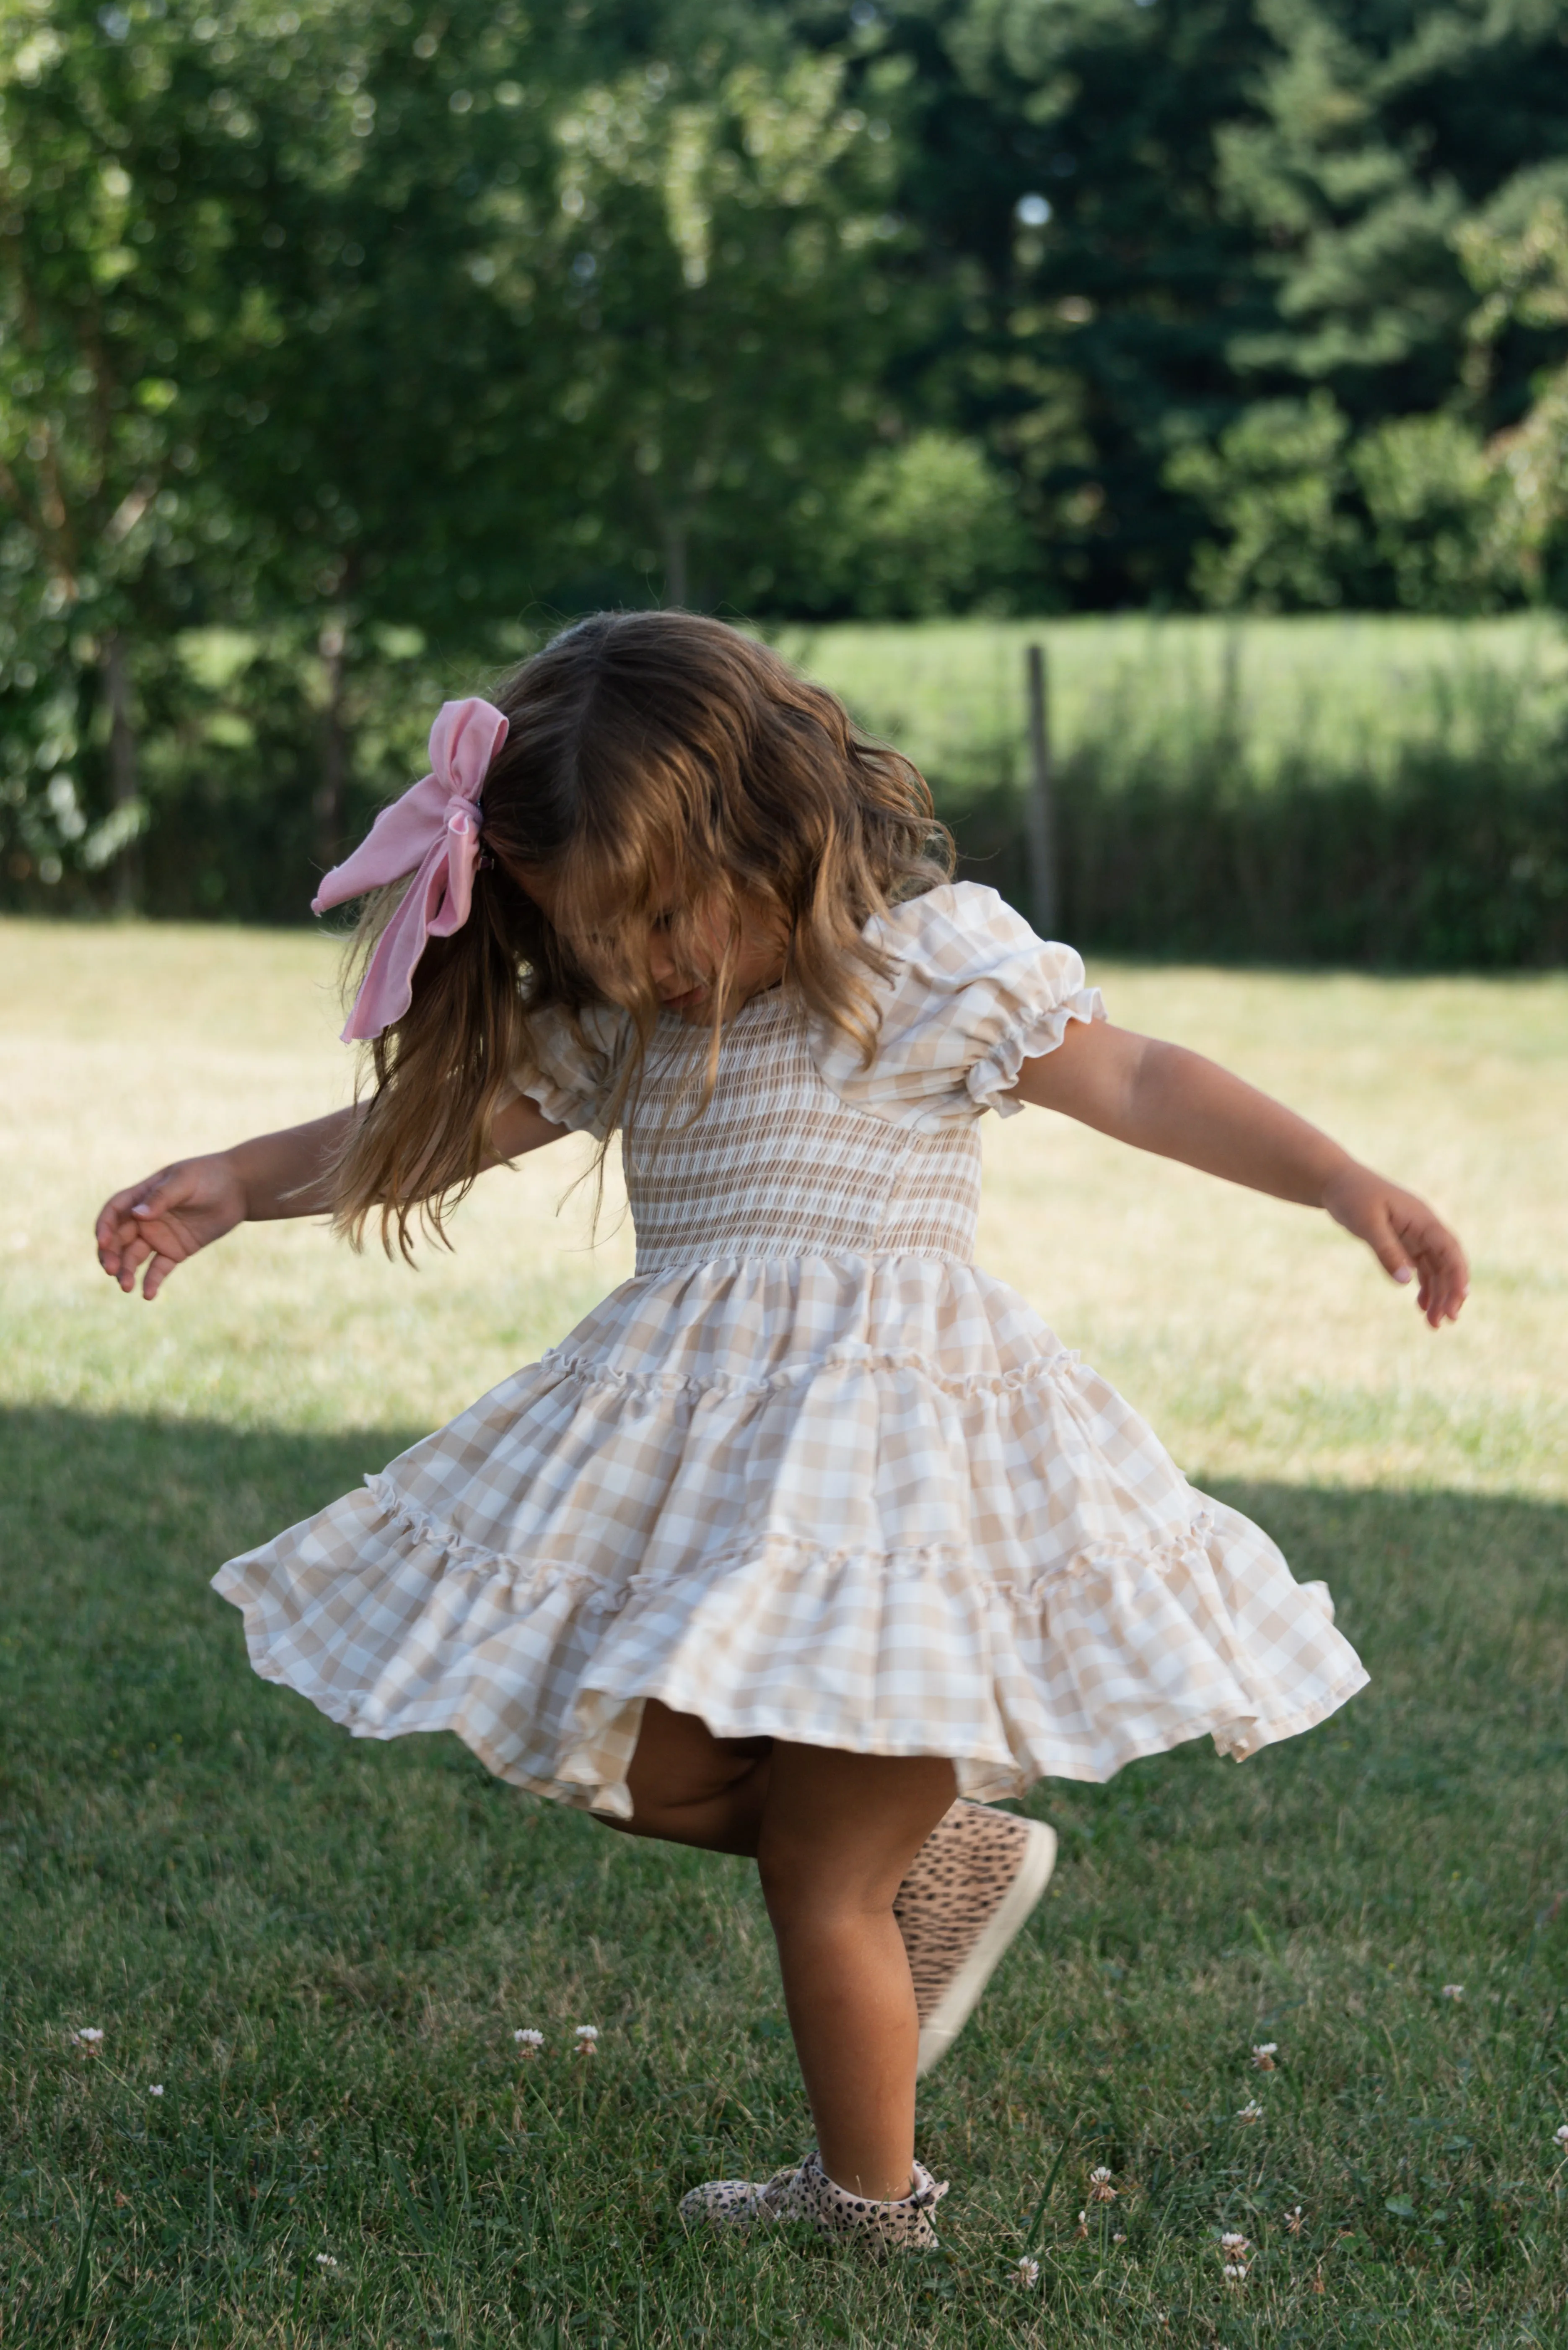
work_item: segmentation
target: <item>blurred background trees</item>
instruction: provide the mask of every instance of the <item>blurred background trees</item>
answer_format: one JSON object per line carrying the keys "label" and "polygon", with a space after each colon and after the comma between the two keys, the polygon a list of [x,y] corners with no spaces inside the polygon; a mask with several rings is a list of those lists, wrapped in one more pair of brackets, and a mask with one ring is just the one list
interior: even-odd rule
{"label": "blurred background trees", "polygon": [[1399,610],[1464,618],[1567,599],[1568,0],[0,0],[0,888],[7,903],[141,903],[277,918],[413,760],[429,697],[525,650],[554,619],[600,601],[686,600],[769,622],[1019,612]]}

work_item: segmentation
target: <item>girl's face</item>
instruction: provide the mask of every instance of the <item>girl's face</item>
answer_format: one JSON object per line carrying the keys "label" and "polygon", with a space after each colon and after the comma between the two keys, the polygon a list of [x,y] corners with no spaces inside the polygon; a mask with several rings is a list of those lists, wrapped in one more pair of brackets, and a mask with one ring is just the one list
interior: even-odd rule
{"label": "girl's face", "polygon": [[[640,957],[663,1007],[684,1020],[705,1023],[712,1020],[714,990],[729,948],[723,1013],[726,1016],[755,994],[777,983],[784,972],[786,939],[776,913],[752,899],[742,899],[734,910],[716,893],[682,907],[675,903],[660,906],[647,927]],[[547,920],[554,923],[562,891],[546,870],[528,867],[517,878]],[[603,959],[607,975],[635,946],[622,927]],[[593,972],[595,959],[591,944],[576,943],[576,955]]]}

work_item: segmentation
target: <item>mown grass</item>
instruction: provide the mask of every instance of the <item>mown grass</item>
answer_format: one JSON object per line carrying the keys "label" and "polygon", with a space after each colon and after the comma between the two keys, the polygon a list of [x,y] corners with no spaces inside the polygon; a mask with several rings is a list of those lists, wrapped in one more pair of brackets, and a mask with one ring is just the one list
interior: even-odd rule
{"label": "mown grass", "polygon": [[[1568,1988],[1568,1460],[1564,1450],[1562,983],[1392,984],[1127,970],[1096,972],[1123,1016],[1215,1049],[1432,1190],[1469,1232],[1480,1275],[1469,1325],[1435,1341],[1348,1246],[1308,1216],[1222,1192],[1033,1113],[996,1132],[985,1251],[1165,1429],[1184,1461],[1274,1532],[1301,1576],[1327,1578],[1375,1685],[1332,1723],[1237,1769],[1197,1747],[1133,1767],[1106,1789],[1043,1786],[1030,1801],[1063,1835],[1055,1887],[921,2106],[921,2156],[951,2182],[941,2257],[875,2273],[809,2243],[689,2244],[670,2221],[687,2183],[792,2159],[808,2140],[764,1918],[742,1865],[630,1844],[497,1785],[452,1741],[358,1744],[247,1671],[236,1618],[205,1590],[212,1564],[334,1494],[559,1329],[627,1260],[624,1232],[593,1258],[561,1251],[545,1219],[564,1178],[545,1161],[489,1182],[460,1220],[458,1256],[417,1277],[336,1252],[308,1229],[246,1232],[149,1310],[120,1298],[85,1260],[84,1217],[105,1188],[182,1146],[317,1107],[342,1081],[315,941],[0,926],[8,1155],[0,1697],[4,1942],[0,2054],[0,2341],[133,2345],[1544,2345],[1563,2339],[1568,2285],[1559,2126],[1568,2119],[1561,2003]],[[1227,2284],[1217,2236],[1233,2226],[1255,2247],[1245,2283]],[[1116,2203],[1085,2204],[1087,2170],[1106,2163]],[[548,2044],[522,2063],[511,2034],[533,2023]],[[600,2027],[597,2056],[570,2053],[576,2023]]]}

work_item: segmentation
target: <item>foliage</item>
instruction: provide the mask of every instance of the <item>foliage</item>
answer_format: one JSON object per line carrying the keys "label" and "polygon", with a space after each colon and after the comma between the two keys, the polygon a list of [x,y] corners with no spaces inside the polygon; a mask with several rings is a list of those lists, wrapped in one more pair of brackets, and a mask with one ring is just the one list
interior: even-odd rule
{"label": "foliage", "polygon": [[1353,472],[1368,513],[1372,554],[1391,576],[1394,602],[1412,611],[1461,615],[1491,609],[1516,598],[1524,580],[1512,512],[1514,502],[1477,432],[1450,412],[1389,420],[1364,433],[1352,456]]}
{"label": "foliage", "polygon": [[1217,533],[1197,551],[1192,583],[1199,600],[1218,609],[1271,611],[1393,605],[1428,614],[1470,615],[1497,608],[1520,597],[1526,577],[1514,515],[1517,503],[1475,430],[1449,412],[1389,420],[1353,441],[1350,422],[1328,391],[1319,389],[1304,400],[1260,401],[1223,434],[1217,447],[1192,445],[1176,453],[1166,471],[1170,484],[1202,505]]}
{"label": "foliage", "polygon": [[[152,902],[176,801],[203,832],[237,792],[228,878],[183,903],[291,905],[299,865],[327,862],[386,772],[372,736],[387,633],[418,631],[429,673],[500,660],[556,613],[659,597],[774,619],[1211,603],[1231,609],[1487,611],[1567,595],[1556,480],[1563,313],[1542,294],[1568,176],[1568,0],[1462,0],[1441,16],[1378,0],[656,0],[636,9],[457,0],[428,18],[408,0],[271,7],[270,0],[0,0],[0,888],[86,904]],[[308,685],[242,723],[281,748],[271,783],[213,738],[176,635],[243,629]],[[269,847],[270,792],[290,804]]]}
{"label": "foliage", "polygon": [[1247,229],[1225,216],[1215,177],[1214,126],[1246,105],[1269,43],[1251,0],[1191,0],[1148,9],[1107,0],[892,0],[864,35],[870,66],[908,65],[901,110],[909,126],[900,205],[918,226],[924,271],[937,267],[945,301],[927,346],[904,369],[928,413],[982,435],[1019,484],[1023,510],[1037,537],[1038,596],[1060,604],[1116,605],[1181,594],[1199,528],[1163,487],[1160,471],[1174,440],[1210,432],[1235,414],[1240,394],[1227,353],[1231,337],[1269,316]]}
{"label": "foliage", "polygon": [[[563,411],[581,443],[583,556],[642,588],[659,578],[668,601],[766,603],[812,574],[811,548],[866,443],[890,307],[884,257],[900,234],[887,207],[892,175],[888,124],[846,103],[842,58],[796,52],[742,24],[683,54],[679,48],[577,94],[555,122],[559,200],[555,249],[535,256],[535,276],[556,271],[570,286],[578,348]],[[503,287],[508,265],[504,242],[493,263]]]}
{"label": "foliage", "polygon": [[[1508,519],[1522,566],[1539,594],[1561,608],[1568,606],[1568,365],[1559,362],[1537,378],[1532,407],[1519,425],[1499,436],[1491,452],[1495,474],[1508,501]],[[1471,279],[1485,298],[1472,323],[1472,334],[1480,351],[1491,352],[1512,325],[1548,329],[1568,328],[1568,207],[1560,197],[1539,201],[1522,230],[1509,231],[1478,223],[1461,237],[1461,250]]]}
{"label": "foliage", "polygon": [[[6,724],[5,796],[16,812],[12,854],[58,871],[64,849],[91,872],[125,849],[142,821],[128,703],[125,640],[194,617],[214,593],[243,611],[250,599],[217,452],[260,413],[236,389],[255,352],[257,328],[234,267],[235,219],[246,198],[258,126],[251,98],[266,78],[265,46],[254,25],[234,25],[222,41],[197,40],[188,8],[129,13],[67,1],[47,13],[11,5],[0,15],[0,485],[10,516],[0,558],[7,590],[0,628],[0,690]],[[112,788],[89,813],[79,761],[97,701],[119,756]]]}
{"label": "foliage", "polygon": [[[1467,223],[1507,216],[1523,187],[1568,170],[1568,57],[1561,39],[1566,17],[1557,0],[1500,0],[1500,5],[1459,5],[1438,16],[1407,0],[1375,7],[1362,0],[1260,0],[1273,50],[1251,118],[1225,124],[1216,137],[1220,182],[1228,204],[1261,235],[1257,266],[1273,291],[1274,321],[1233,348],[1239,369],[1330,388],[1355,424],[1443,408],[1466,383],[1467,323],[1472,304],[1459,250]],[[1487,430],[1518,413],[1540,346],[1519,335],[1501,356],[1477,421]]]}
{"label": "foliage", "polygon": [[1229,541],[1210,541],[1199,548],[1194,568],[1194,584],[1204,601],[1220,608],[1251,608],[1263,611],[1333,607],[1345,599],[1346,574],[1353,574],[1364,544],[1355,518],[1345,511],[1346,422],[1329,395],[1320,390],[1308,400],[1260,402],[1224,433],[1216,451],[1196,446],[1179,452],[1167,470],[1173,485],[1199,500]]}
{"label": "foliage", "polygon": [[823,533],[837,542],[837,564],[830,572],[843,599],[868,616],[928,618],[986,604],[1005,609],[1028,563],[1028,545],[1006,485],[972,441],[929,430],[871,455]]}

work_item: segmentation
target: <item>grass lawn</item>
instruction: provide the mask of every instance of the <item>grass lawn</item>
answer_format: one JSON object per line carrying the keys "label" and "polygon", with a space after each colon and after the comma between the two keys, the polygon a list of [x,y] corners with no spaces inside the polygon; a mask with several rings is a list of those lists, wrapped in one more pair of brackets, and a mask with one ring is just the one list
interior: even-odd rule
{"label": "grass lawn", "polygon": [[[1461,1327],[1435,1339],[1355,1247],[1312,1216],[1222,1190],[1032,1112],[994,1129],[981,1252],[1159,1426],[1184,1467],[1264,1523],[1303,1578],[1324,1576],[1375,1684],[1330,1724],[1237,1768],[1197,1746],[1130,1768],[1107,1788],[1042,1785],[1030,1801],[1063,1835],[1054,1887],[922,2104],[921,2158],[951,2182],[941,2257],[874,2272],[815,2244],[685,2242],[670,2221],[684,2186],[716,2174],[763,2175],[810,2143],[764,1918],[744,1865],[628,1843],[493,1783],[454,1741],[357,1743],[246,1668],[238,1617],[205,1587],[217,1562],[327,1499],[556,1336],[630,1263],[624,1229],[587,1249],[581,1194],[554,1221],[576,1144],[488,1180],[457,1220],[457,1253],[411,1274],[290,1226],[243,1232],[145,1309],[96,1273],[88,1224],[103,1192],[165,1159],[342,1099],[327,951],[311,937],[0,924],[0,1113],[12,1127],[0,1234],[4,1472],[0,1494],[0,2343],[137,2345],[1545,2345],[1568,2339],[1568,984],[1096,970],[1116,1016],[1216,1052],[1436,1197],[1472,1244],[1477,1291]],[[1250,2239],[1246,2281],[1226,2282],[1219,2235]],[[1085,2201],[1094,2165],[1110,2167],[1116,2200]],[[512,2033],[533,2024],[547,2045],[520,2062]],[[571,2053],[579,2022],[599,2027],[597,2055]]]}

